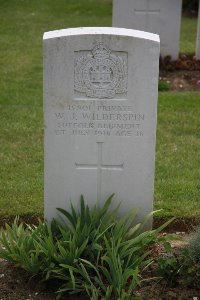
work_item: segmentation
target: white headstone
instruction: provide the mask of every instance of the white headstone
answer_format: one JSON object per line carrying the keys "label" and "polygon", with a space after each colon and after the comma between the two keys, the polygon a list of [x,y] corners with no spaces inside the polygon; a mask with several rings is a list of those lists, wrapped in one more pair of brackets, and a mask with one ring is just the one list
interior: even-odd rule
{"label": "white headstone", "polygon": [[179,54],[180,24],[181,20],[182,0],[113,0],[113,27],[121,27],[128,28],[150,32],[155,33],[160,35],[161,49],[161,54],[163,57],[170,54],[173,59],[177,59]]}
{"label": "white headstone", "polygon": [[121,203],[120,213],[123,214],[131,208],[136,207],[141,209],[139,219],[151,211],[153,207],[154,160],[155,152],[158,72],[159,58],[159,37],[153,34],[126,29],[112,28],[77,28],[48,32],[44,34],[44,99],[45,123],[45,219],[50,220],[57,215],[56,207],[70,209],[71,202],[76,208],[79,203],[80,195],[84,195],[86,201],[89,205],[100,204],[105,201],[108,196],[115,192],[115,204]]}
{"label": "white headstone", "polygon": [[197,59],[200,59],[200,2],[199,0],[199,4],[198,17],[197,32],[196,45],[196,55]]}

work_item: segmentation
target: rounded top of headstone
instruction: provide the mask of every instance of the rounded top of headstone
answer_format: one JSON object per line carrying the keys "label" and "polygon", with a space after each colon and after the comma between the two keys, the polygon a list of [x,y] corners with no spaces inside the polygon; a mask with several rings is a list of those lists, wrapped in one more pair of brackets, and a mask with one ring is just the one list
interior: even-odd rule
{"label": "rounded top of headstone", "polygon": [[104,35],[102,34],[109,35],[128,36],[138,38],[145,39],[157,42],[159,43],[160,42],[159,35],[147,32],[137,30],[121,28],[113,27],[81,27],[79,28],[72,28],[57,30],[46,32],[44,34],[43,38],[44,40],[48,39],[57,38],[68,36],[85,35]]}

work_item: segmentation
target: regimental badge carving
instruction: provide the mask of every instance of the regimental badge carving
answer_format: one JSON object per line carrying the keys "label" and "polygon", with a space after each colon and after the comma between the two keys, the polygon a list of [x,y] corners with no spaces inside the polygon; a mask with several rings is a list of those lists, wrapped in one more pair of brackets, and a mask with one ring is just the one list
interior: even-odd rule
{"label": "regimental badge carving", "polygon": [[82,51],[76,52],[75,57],[75,74],[74,89],[76,94],[83,94],[88,97],[101,99],[106,98],[114,98],[118,95],[124,96],[127,92],[127,52],[117,52],[113,53],[106,45],[102,43],[97,43],[91,51]]}

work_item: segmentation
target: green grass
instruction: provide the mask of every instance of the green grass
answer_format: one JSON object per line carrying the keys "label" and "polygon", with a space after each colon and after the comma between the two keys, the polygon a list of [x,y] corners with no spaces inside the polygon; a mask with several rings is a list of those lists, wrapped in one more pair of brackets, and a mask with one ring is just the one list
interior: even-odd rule
{"label": "green grass", "polygon": [[198,129],[200,128],[200,94],[197,92],[189,93],[172,93],[161,93],[159,98],[158,115],[157,143],[156,164],[155,189],[155,208],[163,209],[162,215],[173,215],[181,217],[189,217],[200,216],[200,158],[199,154],[200,144],[200,133]]}
{"label": "green grass", "polygon": [[15,105],[0,106],[0,129],[1,127],[0,136],[1,143],[0,158],[1,163],[0,174],[0,215],[21,214],[37,214],[43,212],[43,149],[42,145],[43,141],[42,118],[42,107]]}
{"label": "green grass", "polygon": [[193,18],[182,18],[181,25],[180,44],[180,52],[186,54],[193,54],[195,53],[196,45],[197,24],[197,18]]}
{"label": "green grass", "polygon": [[[0,152],[0,215],[4,216],[16,214],[24,215],[37,214],[42,214],[43,210],[43,133],[42,98],[42,38],[43,32],[63,28],[81,26],[110,26],[112,9],[111,0],[59,0],[55,1],[49,0],[0,0],[0,63],[0,139],[1,143]],[[155,188],[155,208],[164,208],[162,215],[191,216],[200,215],[199,182],[198,183],[200,161],[198,153],[200,148],[200,142],[198,129],[200,125],[199,117],[200,97],[199,93],[173,93],[167,92],[160,94],[159,102],[156,167]],[[182,22],[181,52],[188,53],[194,52],[195,46],[196,19],[188,19],[184,18]]]}
{"label": "green grass", "polygon": [[59,29],[70,27],[95,26],[111,26],[111,2],[108,0],[43,0],[0,0],[0,18],[1,22],[0,31],[0,50],[1,72],[2,76],[0,80],[0,103],[13,104],[29,104],[33,105],[37,104],[42,105],[42,37],[44,32]]}

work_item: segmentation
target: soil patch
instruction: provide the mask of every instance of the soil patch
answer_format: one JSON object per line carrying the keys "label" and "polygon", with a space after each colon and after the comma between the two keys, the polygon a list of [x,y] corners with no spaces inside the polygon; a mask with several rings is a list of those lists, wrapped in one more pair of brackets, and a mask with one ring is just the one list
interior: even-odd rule
{"label": "soil patch", "polygon": [[160,80],[165,82],[169,85],[169,89],[172,91],[200,91],[200,72],[199,70],[191,71],[185,70],[171,71],[173,72],[163,70],[161,71],[160,72]]}
{"label": "soil patch", "polygon": [[[169,233],[177,233],[182,232],[189,233],[195,230],[196,227],[200,225],[200,217],[195,217],[197,218],[177,218],[166,227],[165,230]],[[154,217],[153,222],[153,228],[157,228],[169,220],[171,218],[163,217]]]}
{"label": "soil patch", "polygon": [[172,91],[182,92],[183,91],[200,91],[200,71],[197,70],[193,71],[184,70],[172,71],[172,72],[163,70],[165,71],[160,71],[160,80],[165,82],[169,85],[169,89]]}
{"label": "soil patch", "polygon": [[[0,260],[0,300],[56,300],[55,289],[55,283],[46,284],[41,282],[38,278],[30,278],[26,272],[13,266],[13,265],[3,260]],[[190,300],[200,300],[200,286],[190,287],[187,284],[184,278],[179,278],[175,286],[169,287],[164,279],[159,279],[156,273],[156,259],[165,253],[162,247],[156,247],[154,251],[155,259],[155,263],[142,275],[146,278],[141,287],[137,288],[136,294],[146,300]],[[179,235],[183,236],[183,240],[172,242],[172,246],[176,254],[180,253],[180,251],[186,244],[187,246],[188,235],[181,233]],[[66,296],[61,299],[76,300],[89,300],[88,296],[82,294],[77,296]]]}
{"label": "soil patch", "polygon": [[176,60],[172,60],[170,56],[162,57],[160,57],[159,68],[160,68],[160,72],[159,77],[160,81],[164,81],[168,85],[170,90],[175,91],[200,91],[200,61],[196,56],[192,55],[190,55],[180,54],[178,59]]}
{"label": "soil patch", "polygon": [[[165,228],[166,232],[171,233],[181,232],[185,232],[187,233],[195,230],[195,229],[199,224],[200,226],[200,217],[196,217],[192,218],[177,218],[172,222]],[[37,225],[39,224],[39,220],[44,221],[43,217],[31,216],[20,216],[19,219],[19,223],[22,223],[32,225]],[[153,223],[153,228],[157,228],[166,222],[171,218],[169,217],[158,217],[154,216]],[[2,217],[0,215],[0,227],[4,228],[6,223],[10,225],[12,224],[16,216]]]}

